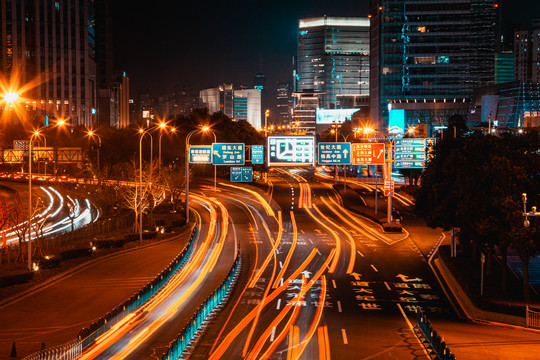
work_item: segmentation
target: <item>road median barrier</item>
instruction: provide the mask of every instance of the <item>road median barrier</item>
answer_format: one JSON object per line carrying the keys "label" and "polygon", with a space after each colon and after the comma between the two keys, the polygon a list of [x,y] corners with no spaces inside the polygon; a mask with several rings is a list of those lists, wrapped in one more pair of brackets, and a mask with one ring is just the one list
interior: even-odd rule
{"label": "road median barrier", "polygon": [[235,262],[232,267],[225,280],[220,285],[204,302],[198,309],[190,320],[188,324],[177,337],[175,340],[170,343],[167,352],[163,355],[162,360],[185,359],[194,347],[207,326],[216,314],[227,302],[233,289],[237,279],[241,265],[241,260],[240,253],[238,251]]}
{"label": "road median barrier", "polygon": [[435,359],[442,360],[456,360],[455,355],[451,353],[449,348],[441,337],[433,328],[426,315],[417,307],[415,311],[416,315],[416,324],[414,328],[415,334],[429,353],[430,356],[435,356]]}

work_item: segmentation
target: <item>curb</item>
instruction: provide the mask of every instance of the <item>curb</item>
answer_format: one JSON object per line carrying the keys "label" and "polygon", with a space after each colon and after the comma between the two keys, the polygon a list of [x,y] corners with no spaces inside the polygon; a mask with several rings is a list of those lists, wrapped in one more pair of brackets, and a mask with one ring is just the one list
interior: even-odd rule
{"label": "curb", "polygon": [[444,291],[448,289],[451,293],[453,299],[447,296],[458,314],[463,314],[463,317],[471,321],[484,324],[501,326],[533,332],[540,333],[540,330],[526,327],[525,321],[525,317],[521,317],[513,315],[498,313],[480,309],[475,306],[462,288],[444,262],[442,258],[439,257],[430,262],[431,268]]}
{"label": "curb", "polygon": [[195,225],[194,223],[190,225],[189,231],[185,230],[181,233],[170,238],[153,243],[124,250],[102,256],[102,257],[89,260],[71,268],[40,283],[12,296],[0,301],[0,309],[5,306],[13,302],[24,298],[34,293],[35,292],[53,284],[58,281],[72,275],[81,270],[87,267],[108,259],[138,250],[142,250],[154,246],[173,241],[179,239],[187,233],[191,232]]}

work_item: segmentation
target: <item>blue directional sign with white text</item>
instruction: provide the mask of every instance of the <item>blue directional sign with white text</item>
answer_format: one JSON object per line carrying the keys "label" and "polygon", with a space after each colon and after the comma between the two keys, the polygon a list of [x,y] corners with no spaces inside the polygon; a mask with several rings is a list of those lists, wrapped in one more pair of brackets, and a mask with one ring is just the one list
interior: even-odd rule
{"label": "blue directional sign with white text", "polygon": [[322,142],[318,144],[318,164],[323,165],[347,165],[351,164],[351,143],[341,142]]}
{"label": "blue directional sign with white text", "polygon": [[212,163],[215,165],[244,165],[245,161],[245,144],[241,143],[212,143]]}
{"label": "blue directional sign with white text", "polygon": [[425,162],[427,158],[427,154],[426,152],[427,148],[432,148],[435,142],[435,138],[404,138],[395,140],[394,157],[395,162],[394,163],[395,168],[400,169],[421,169],[425,167]]}
{"label": "blue directional sign with white text", "polygon": [[251,146],[252,160],[252,164],[263,164],[264,162],[264,146],[262,145],[253,145]]}
{"label": "blue directional sign with white text", "polygon": [[233,182],[252,182],[253,180],[253,168],[251,167],[231,167],[230,170],[230,181]]}
{"label": "blue directional sign with white text", "polygon": [[189,163],[206,164],[212,164],[212,147],[209,145],[205,145],[199,146],[195,145],[189,147]]}

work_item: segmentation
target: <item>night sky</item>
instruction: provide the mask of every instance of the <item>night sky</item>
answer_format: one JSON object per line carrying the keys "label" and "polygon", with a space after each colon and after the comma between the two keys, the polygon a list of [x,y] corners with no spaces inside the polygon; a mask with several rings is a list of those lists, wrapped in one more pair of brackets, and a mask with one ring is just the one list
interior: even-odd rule
{"label": "night sky", "polygon": [[[276,81],[286,81],[290,79],[292,70],[292,57],[296,52],[298,19],[325,15],[332,16],[353,16],[366,17],[369,12],[369,0],[359,0],[265,1],[261,0],[221,1],[207,0],[142,2],[127,0],[113,0],[114,63],[118,70],[126,71],[130,79],[132,98],[145,91],[155,96],[168,94],[175,84],[187,86],[191,90],[197,92],[202,89],[216,86],[221,83],[233,83],[235,87],[241,85],[252,86],[255,73],[260,72],[265,74],[269,91],[273,90]],[[528,28],[532,18],[540,18],[540,0],[504,0],[502,4],[503,24],[506,28]]]}

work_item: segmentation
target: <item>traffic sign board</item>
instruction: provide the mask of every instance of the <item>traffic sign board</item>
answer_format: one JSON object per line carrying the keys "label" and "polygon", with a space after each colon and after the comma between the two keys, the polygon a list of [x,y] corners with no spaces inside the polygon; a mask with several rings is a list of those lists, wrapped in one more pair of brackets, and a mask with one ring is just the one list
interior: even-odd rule
{"label": "traffic sign board", "polygon": [[380,165],[384,164],[385,160],[385,143],[352,143],[352,155],[351,161],[352,165]]}
{"label": "traffic sign board", "polygon": [[267,160],[269,166],[281,165],[282,166],[310,166],[314,165],[314,150],[315,140],[314,136],[269,136],[267,148],[268,154]]}
{"label": "traffic sign board", "polygon": [[212,163],[215,165],[244,165],[245,159],[245,144],[241,143],[212,143]]}
{"label": "traffic sign board", "polygon": [[403,138],[395,140],[395,152],[394,156],[395,162],[394,164],[396,168],[406,168],[415,169],[413,168],[421,169],[425,167],[427,145],[431,148],[436,140],[433,138]]}
{"label": "traffic sign board", "polygon": [[394,196],[394,180],[392,179],[385,179],[384,186],[384,196]]}
{"label": "traffic sign board", "polygon": [[252,182],[253,180],[253,168],[251,167],[231,167],[230,172],[230,181],[233,182]]}
{"label": "traffic sign board", "polygon": [[212,146],[208,145],[204,145],[200,146],[189,146],[189,163],[208,164],[212,164],[212,156],[211,158],[212,150]]}
{"label": "traffic sign board", "polygon": [[322,142],[318,144],[318,163],[321,165],[347,165],[351,164],[351,143],[341,142]]}
{"label": "traffic sign board", "polygon": [[252,160],[252,164],[263,164],[264,162],[264,146],[262,145],[253,145],[251,146]]}

